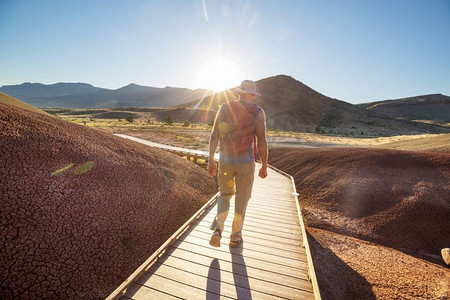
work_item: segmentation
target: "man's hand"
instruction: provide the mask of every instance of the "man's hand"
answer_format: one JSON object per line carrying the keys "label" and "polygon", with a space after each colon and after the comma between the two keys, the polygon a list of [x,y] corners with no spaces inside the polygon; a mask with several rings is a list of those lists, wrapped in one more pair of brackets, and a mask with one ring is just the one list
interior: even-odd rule
{"label": "man's hand", "polygon": [[262,166],[260,170],[259,171],[259,177],[264,178],[268,177],[267,176],[267,166]]}
{"label": "man's hand", "polygon": [[209,159],[211,160],[208,160],[208,166],[207,168],[209,175],[214,176],[216,176],[217,172],[217,166],[214,160],[213,159]]}

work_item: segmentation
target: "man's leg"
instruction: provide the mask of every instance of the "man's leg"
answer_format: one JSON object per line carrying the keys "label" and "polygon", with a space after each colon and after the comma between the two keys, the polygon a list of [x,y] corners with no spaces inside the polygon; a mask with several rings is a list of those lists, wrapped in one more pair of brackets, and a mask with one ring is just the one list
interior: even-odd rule
{"label": "man's leg", "polygon": [[[211,230],[218,231],[221,237],[221,235],[224,229],[224,224],[227,217],[230,205],[230,201],[231,197],[235,194],[235,190],[234,171],[231,165],[220,161],[219,162],[218,174],[219,190],[220,193],[217,200],[217,214],[210,227]],[[220,241],[218,245],[216,242],[209,242],[215,246],[220,246]]]}
{"label": "man's leg", "polygon": [[233,242],[239,241],[241,237],[245,214],[248,202],[250,198],[253,185],[254,178],[255,164],[253,163],[244,164],[236,165],[236,173],[235,177],[236,183],[235,211],[235,213],[232,225],[232,232],[230,237],[230,241]]}

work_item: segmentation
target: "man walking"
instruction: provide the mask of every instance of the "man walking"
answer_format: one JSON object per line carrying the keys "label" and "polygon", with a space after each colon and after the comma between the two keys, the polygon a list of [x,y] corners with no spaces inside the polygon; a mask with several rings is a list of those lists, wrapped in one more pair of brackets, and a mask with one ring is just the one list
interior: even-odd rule
{"label": "man walking", "polygon": [[[224,228],[224,224],[229,210],[231,197],[235,194],[235,211],[229,245],[236,248],[242,240],[241,233],[245,216],[246,207],[251,195],[254,177],[256,151],[256,147],[260,155],[262,166],[258,173],[261,178],[267,177],[267,171],[268,149],[265,134],[266,127],[265,120],[265,114],[262,108],[253,103],[255,96],[260,95],[257,91],[255,82],[246,79],[236,91],[240,99],[224,103],[220,108],[216,116],[210,139],[209,150],[208,173],[214,177],[218,171],[219,192],[217,208],[217,214],[210,228],[215,231],[210,240],[210,245],[220,248],[220,242]],[[218,170],[213,156],[220,141],[219,153],[220,152]]]}

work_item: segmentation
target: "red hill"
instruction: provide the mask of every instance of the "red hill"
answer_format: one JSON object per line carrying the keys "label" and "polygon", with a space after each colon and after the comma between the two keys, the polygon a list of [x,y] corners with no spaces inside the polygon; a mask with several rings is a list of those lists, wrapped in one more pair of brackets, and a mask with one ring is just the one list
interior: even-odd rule
{"label": "red hill", "polygon": [[450,229],[447,225],[450,218],[450,154],[400,151],[395,150],[350,148],[296,149],[273,149],[270,154],[270,163],[294,176],[311,248],[322,297],[328,299],[411,299],[415,298],[432,299],[446,299],[449,295],[448,283],[450,279],[450,273],[440,258],[440,249],[450,246]]}
{"label": "red hill", "polygon": [[174,155],[115,137],[99,131],[5,104],[0,103],[0,196],[2,200],[0,212],[1,231],[0,240],[2,246],[0,260],[0,298],[81,298],[85,299],[104,298],[141,264],[149,256],[215,192],[215,182],[199,167]]}
{"label": "red hill", "polygon": [[323,149],[284,149],[271,151],[270,156],[271,163],[294,176],[303,206],[307,225],[340,233],[398,248],[404,248],[436,253],[450,243],[450,227],[441,225],[450,220],[450,154],[438,153],[440,154],[378,149],[342,148],[325,148]]}

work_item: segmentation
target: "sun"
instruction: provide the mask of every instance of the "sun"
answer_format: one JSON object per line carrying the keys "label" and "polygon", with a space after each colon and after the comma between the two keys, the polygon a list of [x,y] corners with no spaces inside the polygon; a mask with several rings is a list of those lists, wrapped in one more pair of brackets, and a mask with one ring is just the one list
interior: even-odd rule
{"label": "sun", "polygon": [[199,87],[213,90],[217,92],[221,91],[237,86],[239,83],[240,74],[239,70],[235,64],[222,58],[216,59],[207,61],[198,69],[197,80],[197,84]]}

